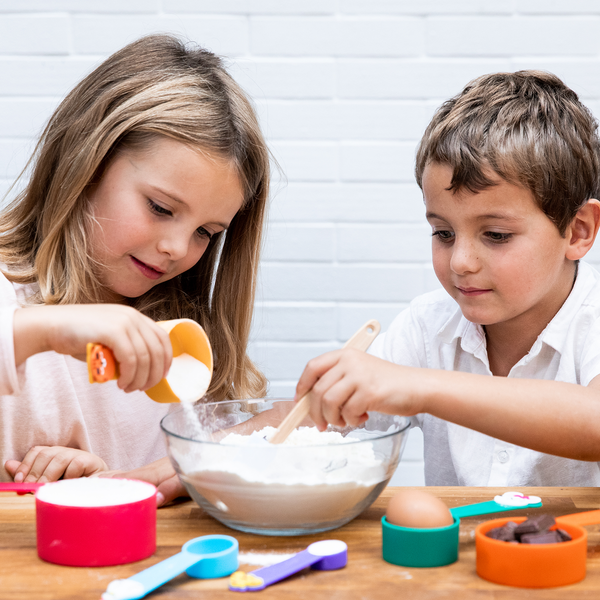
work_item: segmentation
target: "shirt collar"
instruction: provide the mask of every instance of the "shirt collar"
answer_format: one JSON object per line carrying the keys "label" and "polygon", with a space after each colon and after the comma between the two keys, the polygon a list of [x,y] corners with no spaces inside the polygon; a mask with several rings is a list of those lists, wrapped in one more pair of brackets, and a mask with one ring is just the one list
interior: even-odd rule
{"label": "shirt collar", "polygon": [[[597,283],[594,271],[587,263],[580,261],[576,280],[569,295],[555,316],[539,336],[529,352],[530,357],[540,352],[543,342],[561,353],[574,314],[581,306],[587,296]],[[468,321],[462,314],[457,303],[456,309],[438,331],[438,336],[442,343],[451,343],[460,337],[462,349],[474,355],[477,354],[477,350],[486,346],[486,336],[482,326]]]}

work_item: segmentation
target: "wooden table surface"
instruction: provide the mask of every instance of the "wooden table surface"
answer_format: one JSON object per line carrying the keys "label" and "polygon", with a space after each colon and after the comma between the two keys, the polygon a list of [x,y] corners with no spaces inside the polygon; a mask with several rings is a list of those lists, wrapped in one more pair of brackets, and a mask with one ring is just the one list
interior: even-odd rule
{"label": "wooden table surface", "polygon": [[[403,600],[441,598],[516,600],[527,598],[561,599],[600,598],[600,526],[589,526],[587,577],[580,583],[566,587],[538,590],[514,588],[494,584],[478,578],[475,568],[474,527],[495,515],[461,518],[459,561],[449,566],[424,569],[401,567],[386,563],[381,557],[381,520],[389,498],[400,488],[387,488],[373,506],[343,528],[312,536],[276,537],[251,535],[229,529],[207,515],[192,500],[158,510],[157,551],[152,557],[137,563],[113,567],[89,568],[59,566],[43,562],[36,554],[34,497],[5,493],[0,496],[0,599],[21,600],[27,599],[98,600],[111,580],[128,577],[180,551],[182,545],[191,538],[215,533],[231,535],[238,539],[241,555],[252,553],[290,553],[302,550],[309,544],[320,539],[341,539],[348,544],[348,566],[340,571],[306,571],[257,593],[257,600],[309,599],[313,600],[384,599],[399,598]],[[549,513],[555,516],[600,508],[600,490],[596,488],[510,488],[526,493],[540,496],[545,504],[542,508],[504,513],[500,516]],[[241,596],[227,589],[228,579],[198,580],[183,574],[146,597],[150,598],[232,600]],[[441,498],[450,507],[489,500],[508,489],[502,488],[430,487],[425,489]],[[245,565],[241,562],[240,567],[247,571],[260,567]]]}

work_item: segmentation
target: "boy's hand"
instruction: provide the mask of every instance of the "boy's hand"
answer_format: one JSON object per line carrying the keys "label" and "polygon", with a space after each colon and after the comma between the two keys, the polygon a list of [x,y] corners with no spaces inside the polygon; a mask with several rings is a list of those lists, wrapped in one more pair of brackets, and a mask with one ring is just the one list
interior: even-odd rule
{"label": "boy's hand", "polygon": [[384,413],[410,416],[422,411],[414,391],[419,388],[414,386],[417,369],[400,366],[354,349],[345,349],[327,353],[311,360],[307,365],[297,385],[295,399],[299,399],[312,387],[310,395],[310,416],[321,432],[330,423],[336,426],[358,426],[368,419],[367,411],[376,411]]}
{"label": "boy's hand", "polygon": [[87,342],[101,343],[111,349],[119,365],[120,376],[117,385],[126,392],[137,390],[145,391],[158,383],[168,372],[172,359],[172,348],[168,333],[150,319],[133,308],[116,304],[83,305],[36,306],[15,311],[14,322],[15,356],[17,366],[33,354],[50,350],[85,360]]}
{"label": "boy's hand", "polygon": [[6,461],[5,468],[13,478],[15,482],[47,482],[88,476],[107,470],[107,466],[101,458],[86,451],[59,446],[36,446],[31,449],[21,461],[13,460]]}
{"label": "boy's hand", "polygon": [[104,477],[108,477],[134,479],[145,481],[151,483],[157,487],[157,506],[160,507],[180,497],[187,497],[188,493],[177,475],[167,456],[142,467],[129,471],[114,471],[102,472],[97,476]]}

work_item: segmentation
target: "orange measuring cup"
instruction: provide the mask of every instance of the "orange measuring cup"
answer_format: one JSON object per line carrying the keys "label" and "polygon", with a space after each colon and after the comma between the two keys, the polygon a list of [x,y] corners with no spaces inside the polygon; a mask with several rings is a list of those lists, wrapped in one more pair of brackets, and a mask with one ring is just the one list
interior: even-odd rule
{"label": "orange measuring cup", "polygon": [[558,587],[575,583],[584,579],[586,574],[587,542],[587,532],[582,526],[600,523],[600,509],[556,517],[556,525],[550,529],[560,528],[570,534],[572,540],[559,543],[543,544],[525,544],[506,542],[488,537],[486,533],[494,528],[503,526],[510,521],[518,523],[525,521],[526,517],[496,519],[484,522],[477,526],[475,531],[476,549],[476,568],[479,576],[492,582],[515,587],[536,588]]}
{"label": "orange measuring cup", "polygon": [[[187,319],[176,319],[167,321],[158,321],[158,325],[169,333],[169,337],[173,350],[173,364],[177,361],[180,356],[187,354],[205,365],[212,378],[213,366],[213,357],[210,342],[203,328],[193,320]],[[87,343],[87,359],[89,383],[102,383],[119,377],[119,366],[111,350],[102,344],[94,343]],[[180,400],[168,380],[164,378],[157,384],[144,392],[154,401],[164,403],[179,402]],[[202,397],[207,390],[210,378],[204,388],[197,390],[197,398]]]}

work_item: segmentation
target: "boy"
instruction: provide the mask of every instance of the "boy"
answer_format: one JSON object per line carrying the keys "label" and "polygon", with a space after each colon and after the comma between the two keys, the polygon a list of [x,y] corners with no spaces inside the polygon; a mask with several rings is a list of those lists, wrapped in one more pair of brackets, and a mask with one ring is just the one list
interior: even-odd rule
{"label": "boy", "polygon": [[600,223],[600,150],[596,121],[571,90],[552,74],[524,71],[481,76],[439,109],[427,129],[417,152],[416,176],[423,193],[427,217],[433,232],[433,267],[444,289],[417,298],[373,344],[370,355],[350,350],[331,352],[310,361],[299,381],[296,399],[312,387],[310,415],[317,425],[356,425],[365,420],[367,410],[412,416],[413,425],[423,428],[425,444],[425,477],[427,485],[514,486],[525,485],[600,486],[600,375],[600,273],[579,260],[591,249]]}

